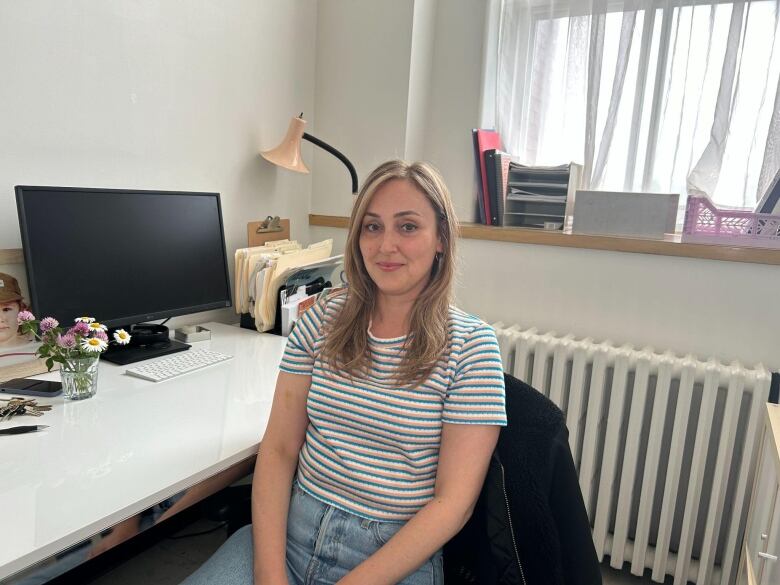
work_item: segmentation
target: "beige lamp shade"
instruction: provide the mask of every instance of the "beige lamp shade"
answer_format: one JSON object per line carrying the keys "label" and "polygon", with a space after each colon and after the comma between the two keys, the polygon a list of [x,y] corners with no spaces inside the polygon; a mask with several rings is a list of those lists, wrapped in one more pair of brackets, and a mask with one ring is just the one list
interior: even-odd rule
{"label": "beige lamp shade", "polygon": [[260,153],[265,159],[274,164],[293,171],[309,174],[308,169],[302,160],[300,147],[301,140],[305,140],[333,155],[341,161],[349,171],[352,185],[352,193],[357,195],[358,189],[357,174],[353,165],[345,155],[331,145],[305,132],[306,121],[302,118],[303,114],[298,117],[292,118],[286,135],[281,144],[272,150],[264,151]]}
{"label": "beige lamp shade", "polygon": [[293,171],[304,173],[309,173],[309,170],[304,163],[301,156],[301,142],[304,132],[306,121],[298,117],[293,117],[290,122],[286,136],[278,146],[270,150],[264,151],[260,153],[265,159],[274,164]]}

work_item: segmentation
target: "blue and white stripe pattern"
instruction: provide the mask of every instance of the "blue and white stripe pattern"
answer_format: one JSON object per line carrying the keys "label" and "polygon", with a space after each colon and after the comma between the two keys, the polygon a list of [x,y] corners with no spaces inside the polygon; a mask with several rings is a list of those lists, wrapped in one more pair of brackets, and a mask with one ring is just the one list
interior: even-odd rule
{"label": "blue and white stripe pattern", "polygon": [[352,378],[332,369],[321,356],[323,324],[334,318],[344,305],[347,293],[339,290],[316,304],[301,317],[289,338],[280,369],[285,372],[312,376],[307,402],[309,425],[299,458],[298,481],[304,490],[322,501],[365,518],[383,521],[406,521],[433,497],[442,427],[443,423],[461,424],[506,425],[503,372],[495,331],[484,322],[453,307],[448,320],[448,348],[429,377],[415,388],[402,388],[393,384],[392,376],[404,353],[404,338],[380,339],[368,333],[372,367],[367,376]]}

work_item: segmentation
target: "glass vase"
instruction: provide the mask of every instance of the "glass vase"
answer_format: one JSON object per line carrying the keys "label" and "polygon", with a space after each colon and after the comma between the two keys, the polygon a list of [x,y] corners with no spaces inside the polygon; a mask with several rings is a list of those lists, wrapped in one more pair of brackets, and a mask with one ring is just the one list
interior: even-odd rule
{"label": "glass vase", "polygon": [[61,365],[60,372],[64,395],[67,399],[76,400],[81,400],[94,396],[97,390],[99,356],[87,357],[68,359]]}

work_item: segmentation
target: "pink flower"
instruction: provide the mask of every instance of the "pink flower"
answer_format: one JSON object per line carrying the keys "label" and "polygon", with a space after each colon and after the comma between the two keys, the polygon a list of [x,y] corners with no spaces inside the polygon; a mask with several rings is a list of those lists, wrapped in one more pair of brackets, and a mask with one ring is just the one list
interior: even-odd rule
{"label": "pink flower", "polygon": [[19,312],[17,316],[17,324],[22,325],[23,323],[35,320],[35,316],[29,311],[25,310]]}
{"label": "pink flower", "polygon": [[52,317],[45,317],[40,323],[40,329],[42,333],[47,332],[55,328],[59,325],[58,321]]}
{"label": "pink flower", "polygon": [[98,330],[93,332],[93,337],[94,337],[103,341],[108,342],[108,336],[106,332],[102,330]]}
{"label": "pink flower", "polygon": [[88,324],[83,322],[79,322],[69,329],[68,332],[69,334],[78,335],[84,337],[88,335],[90,330]]}
{"label": "pink flower", "polygon": [[64,349],[73,349],[76,345],[76,341],[75,336],[71,333],[67,333],[64,335],[57,335],[56,345]]}

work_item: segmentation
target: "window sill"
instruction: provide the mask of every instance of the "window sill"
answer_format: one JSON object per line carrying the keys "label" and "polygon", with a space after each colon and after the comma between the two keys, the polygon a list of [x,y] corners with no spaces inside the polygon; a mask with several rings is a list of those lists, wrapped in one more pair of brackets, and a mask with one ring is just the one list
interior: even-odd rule
{"label": "window sill", "polygon": [[[676,235],[664,240],[657,240],[612,236],[583,235],[537,229],[493,227],[470,223],[461,223],[461,237],[470,239],[565,247],[635,253],[761,264],[780,265],[780,249],[685,243],[680,242],[680,236]],[[348,228],[349,217],[333,216],[309,214],[309,226],[340,228]]]}

